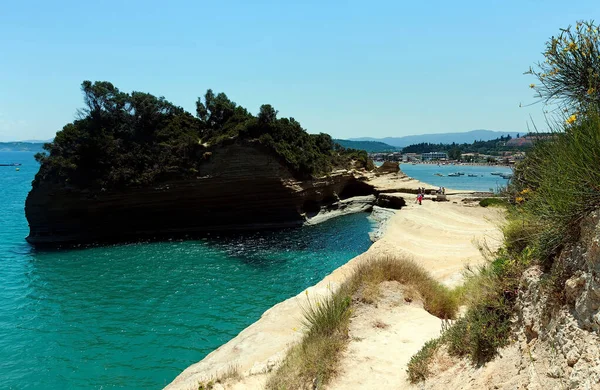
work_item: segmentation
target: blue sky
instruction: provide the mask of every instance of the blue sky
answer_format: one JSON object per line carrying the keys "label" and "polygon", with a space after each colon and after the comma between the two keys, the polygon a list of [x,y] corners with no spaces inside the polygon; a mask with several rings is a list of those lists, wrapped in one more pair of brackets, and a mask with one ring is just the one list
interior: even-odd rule
{"label": "blue sky", "polygon": [[21,1],[0,2],[0,141],[50,138],[75,116],[76,109],[83,105],[79,86],[83,80],[108,80],[124,91],[143,91],[162,96],[194,113],[195,101],[209,88],[227,95],[256,114],[260,105],[269,102],[284,116],[296,117],[309,132],[326,132],[337,138],[368,136],[377,137],[487,129],[525,132],[531,115],[539,127],[544,125],[542,104],[518,108],[535,100],[528,85],[536,80],[522,74],[535,62],[540,60],[546,39],[577,20],[597,18],[600,7],[596,1],[559,2],[555,1],[431,1],[425,2],[385,1],[178,1]]}

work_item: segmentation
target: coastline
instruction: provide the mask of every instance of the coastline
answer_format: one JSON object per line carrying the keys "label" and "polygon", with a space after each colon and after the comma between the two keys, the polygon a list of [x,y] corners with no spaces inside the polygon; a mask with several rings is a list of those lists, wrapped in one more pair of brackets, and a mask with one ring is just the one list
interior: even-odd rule
{"label": "coastline", "polygon": [[[450,286],[461,283],[463,266],[480,264],[484,261],[478,247],[484,243],[492,248],[499,245],[500,237],[496,223],[502,219],[501,212],[495,209],[479,207],[477,203],[463,201],[465,197],[477,196],[476,191],[446,191],[450,202],[433,202],[431,197],[427,196],[422,206],[415,205],[413,191],[420,187],[431,188],[434,187],[410,178],[401,173],[371,177],[369,182],[389,197],[401,199],[407,204],[401,211],[385,209],[386,217],[375,236],[375,243],[364,253],[352,259],[332,272],[317,284],[269,309],[254,323],[241,332],[237,336],[179,374],[165,389],[198,389],[198,383],[216,379],[235,368],[241,376],[239,380],[228,384],[226,388],[264,388],[269,372],[281,362],[290,346],[300,341],[303,335],[303,308],[311,301],[325,298],[334,291],[350,276],[357,265],[373,258],[384,256],[400,256],[411,259],[429,271],[433,277]],[[423,309],[415,309],[413,319],[418,318],[429,321],[429,330],[439,319],[432,320]],[[405,354],[422,345],[423,340],[415,338],[413,348],[406,350]],[[408,325],[407,331],[418,329]]]}

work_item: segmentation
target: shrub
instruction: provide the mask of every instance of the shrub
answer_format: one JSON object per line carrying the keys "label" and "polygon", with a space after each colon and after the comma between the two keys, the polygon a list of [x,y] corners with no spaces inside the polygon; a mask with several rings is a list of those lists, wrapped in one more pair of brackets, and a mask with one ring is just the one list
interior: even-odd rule
{"label": "shrub", "polygon": [[571,110],[592,104],[597,108],[600,102],[600,55],[600,36],[597,25],[592,21],[587,22],[577,22],[575,28],[569,27],[562,29],[557,37],[552,37],[546,44],[546,49],[544,53],[545,61],[538,63],[535,68],[530,68],[528,73],[537,77],[539,83],[530,85],[536,91],[536,95],[547,103],[557,103],[560,108]]}
{"label": "shrub", "polygon": [[495,197],[491,197],[493,198],[485,198],[480,201],[479,204],[482,207],[490,207],[488,206],[497,207],[505,207],[509,205],[507,200],[503,198]]}
{"label": "shrub", "polygon": [[418,353],[412,356],[407,366],[407,372],[410,382],[414,384],[418,382],[423,381],[431,375],[430,368],[434,355],[442,344],[440,338],[434,339],[427,342],[425,344]]}

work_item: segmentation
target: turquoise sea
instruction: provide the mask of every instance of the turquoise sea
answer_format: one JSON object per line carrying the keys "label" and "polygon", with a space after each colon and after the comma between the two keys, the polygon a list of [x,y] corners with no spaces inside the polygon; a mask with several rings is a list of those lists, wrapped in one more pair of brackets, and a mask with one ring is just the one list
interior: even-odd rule
{"label": "turquoise sea", "polygon": [[[512,173],[511,168],[499,166],[477,166],[455,165],[420,164],[414,165],[405,163],[400,165],[402,171],[409,176],[437,187],[443,187],[461,190],[495,191],[507,185],[508,180],[496,175],[491,175],[492,172]],[[447,174],[455,172],[464,172],[464,175],[456,177],[448,177]],[[445,176],[440,177],[434,174],[439,173]],[[475,177],[468,177],[469,174],[478,175]]]}
{"label": "turquoise sea", "polygon": [[0,167],[0,388],[17,389],[158,389],[167,384],[184,369],[233,337],[257,319],[266,309],[316,283],[329,272],[370,247],[368,235],[371,226],[365,214],[357,214],[335,219],[313,227],[241,235],[225,238],[215,237],[200,241],[142,243],[57,251],[37,251],[24,241],[29,229],[24,214],[24,202],[38,166],[30,152],[0,152],[0,163],[19,162],[23,164],[19,172],[13,167]]}

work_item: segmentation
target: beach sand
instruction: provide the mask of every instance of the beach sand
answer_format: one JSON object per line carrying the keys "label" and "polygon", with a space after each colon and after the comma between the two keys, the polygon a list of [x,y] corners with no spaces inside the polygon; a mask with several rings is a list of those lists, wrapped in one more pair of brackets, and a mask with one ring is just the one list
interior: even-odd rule
{"label": "beach sand", "polygon": [[[384,234],[367,252],[354,258],[305,291],[268,309],[258,321],[246,328],[236,337],[181,373],[166,389],[198,389],[198,383],[218,378],[235,366],[242,376],[240,380],[224,382],[225,389],[263,389],[268,377],[268,373],[282,361],[288,348],[302,339],[302,305],[306,305],[307,295],[311,300],[327,296],[349,277],[357,264],[382,256],[402,256],[414,260],[444,284],[452,286],[460,283],[465,265],[477,265],[485,261],[478,247],[486,245],[493,249],[500,245],[502,235],[498,227],[503,219],[503,210],[479,207],[477,202],[462,202],[466,195],[448,195],[449,202],[433,202],[429,196],[419,205],[415,203],[415,194],[405,192],[420,187],[431,187],[414,180],[405,180],[400,174],[397,178],[377,178],[381,188],[401,190],[392,195],[405,198],[407,205],[393,215],[387,222]],[[438,336],[441,328],[441,320],[427,313],[417,301],[410,304],[395,304],[401,294],[396,285],[384,290],[385,300],[376,308],[363,308],[352,317],[350,333],[359,335],[360,342],[352,341],[342,360],[341,373],[329,387],[337,389],[394,388],[408,387],[405,371],[408,360],[428,340]],[[372,326],[373,318],[378,318],[388,326],[384,329]]]}

